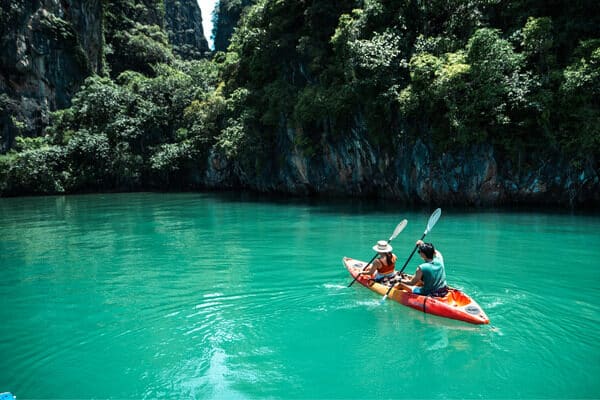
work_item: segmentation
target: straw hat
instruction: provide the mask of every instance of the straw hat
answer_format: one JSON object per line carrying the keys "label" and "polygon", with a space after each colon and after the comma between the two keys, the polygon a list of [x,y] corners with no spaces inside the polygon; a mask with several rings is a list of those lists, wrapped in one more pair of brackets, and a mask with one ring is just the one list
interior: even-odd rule
{"label": "straw hat", "polygon": [[373,250],[379,253],[387,253],[392,251],[393,250],[392,246],[388,244],[388,242],[384,240],[379,240],[375,246],[373,246]]}

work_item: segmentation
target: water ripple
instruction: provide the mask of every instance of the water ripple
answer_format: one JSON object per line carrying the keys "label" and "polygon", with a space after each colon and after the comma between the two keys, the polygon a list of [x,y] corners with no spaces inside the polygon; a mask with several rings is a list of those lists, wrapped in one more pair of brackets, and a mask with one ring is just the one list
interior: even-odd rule
{"label": "water ripple", "polygon": [[[421,221],[427,216],[395,207],[390,211],[335,207],[277,202],[249,202],[192,194],[145,194],[57,197],[12,200],[0,198],[0,299],[0,319],[6,324],[0,335],[0,354],[7,367],[0,374],[0,387],[10,389],[20,398],[53,398],[58,393],[67,398],[394,398],[398,393],[429,398],[593,398],[599,392],[597,328],[600,324],[600,288],[574,280],[566,265],[583,265],[600,258],[597,246],[579,246],[583,243],[599,243],[600,218],[557,215],[486,213],[444,213],[431,236],[446,257],[449,282],[475,298],[491,318],[491,326],[476,326],[428,315],[392,302],[380,303],[381,297],[362,287],[346,288],[351,279],[341,265],[341,255],[371,258],[370,247],[393,220]],[[423,227],[411,223],[393,245],[399,254],[409,254]],[[598,281],[600,273],[592,267],[585,271],[590,282]],[[531,248],[545,257],[532,259]]]}

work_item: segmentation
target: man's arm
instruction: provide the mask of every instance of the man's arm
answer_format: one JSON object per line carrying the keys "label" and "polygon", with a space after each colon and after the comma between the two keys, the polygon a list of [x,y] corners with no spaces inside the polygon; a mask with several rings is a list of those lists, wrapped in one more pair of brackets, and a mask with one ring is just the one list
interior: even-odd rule
{"label": "man's arm", "polygon": [[411,280],[407,281],[402,280],[401,282],[406,284],[409,285],[413,285],[420,281],[422,278],[422,272],[420,267],[417,267],[416,271]]}

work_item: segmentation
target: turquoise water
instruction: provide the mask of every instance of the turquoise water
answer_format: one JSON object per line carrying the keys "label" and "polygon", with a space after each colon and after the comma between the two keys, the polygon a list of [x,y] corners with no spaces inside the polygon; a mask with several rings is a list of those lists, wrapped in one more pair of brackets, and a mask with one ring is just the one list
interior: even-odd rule
{"label": "turquoise water", "polygon": [[[344,255],[367,260],[373,256],[371,246],[379,239],[387,239],[398,222],[406,217],[409,225],[392,243],[402,264],[425,228],[431,209],[411,210],[391,204],[261,201],[252,198],[206,194],[119,194],[82,196],[0,199],[0,391],[10,391],[19,398],[206,399],[295,398],[600,398],[600,350],[600,216],[536,212],[445,211],[428,237],[444,254],[449,282],[474,297],[489,315],[491,325],[477,326],[427,315],[390,301],[381,304],[379,296],[357,284],[347,289],[350,279],[340,261]],[[418,260],[413,258],[406,271],[413,272]]]}

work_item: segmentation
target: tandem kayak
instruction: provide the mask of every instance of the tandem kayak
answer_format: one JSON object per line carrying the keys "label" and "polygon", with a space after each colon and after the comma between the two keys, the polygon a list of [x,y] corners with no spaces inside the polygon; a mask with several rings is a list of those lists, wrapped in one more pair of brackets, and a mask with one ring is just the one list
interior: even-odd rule
{"label": "tandem kayak", "polygon": [[[488,324],[489,320],[487,316],[480,306],[470,297],[458,289],[449,287],[448,295],[441,297],[435,297],[420,295],[412,293],[413,286],[400,283],[390,291],[388,298],[404,305],[426,313],[452,319],[463,321],[474,324]],[[382,296],[386,294],[390,286],[373,281],[369,275],[363,275],[356,278],[359,283]],[[362,271],[366,264],[366,262],[347,257],[343,257],[343,264],[354,279]],[[410,274],[405,277],[410,278]]]}

